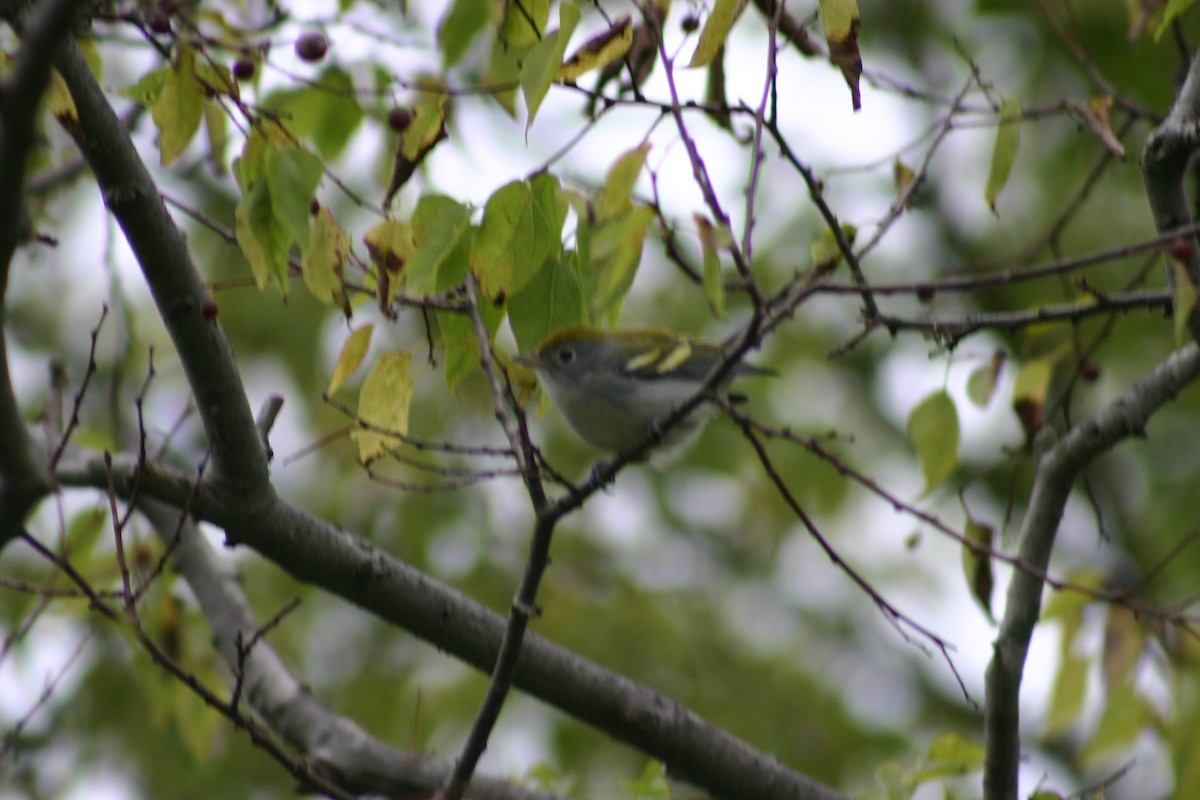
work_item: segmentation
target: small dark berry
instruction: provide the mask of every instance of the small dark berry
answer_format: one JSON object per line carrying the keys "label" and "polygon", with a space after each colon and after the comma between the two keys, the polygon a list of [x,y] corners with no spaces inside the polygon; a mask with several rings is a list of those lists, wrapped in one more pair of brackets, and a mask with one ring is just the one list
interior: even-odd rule
{"label": "small dark berry", "polygon": [[174,0],[161,0],[158,4],[158,8],[168,15],[176,13],[179,9],[179,4]]}
{"label": "small dark berry", "polygon": [[232,71],[235,78],[240,81],[245,81],[253,78],[256,71],[256,65],[253,60],[246,58],[239,58],[233,63]]}
{"label": "small dark berry", "polygon": [[160,8],[155,8],[149,15],[147,19],[147,24],[151,31],[160,35],[165,35],[171,33],[172,29],[170,16]]}
{"label": "small dark berry", "polygon": [[698,29],[699,25],[699,19],[694,15],[689,14],[684,17],[681,22],[681,30],[686,33],[691,33]]}
{"label": "small dark berry", "polygon": [[315,215],[319,213],[320,209],[320,204],[317,199],[314,198],[310,204],[310,214]]}
{"label": "small dark berry", "polygon": [[319,32],[309,32],[298,38],[295,44],[295,52],[300,59],[307,62],[315,62],[321,60],[326,55],[328,48],[328,41],[324,34]]}
{"label": "small dark berry", "polygon": [[1085,381],[1089,383],[1095,382],[1100,376],[1100,368],[1096,363],[1088,361],[1081,364],[1079,368],[1080,377]]}
{"label": "small dark berry", "polygon": [[924,303],[928,303],[932,301],[935,295],[935,291],[933,287],[928,285],[922,285],[917,288],[916,296],[919,302]]}
{"label": "small dark berry", "polygon": [[211,300],[205,300],[200,307],[200,311],[203,318],[209,320],[214,319],[218,313],[218,308],[215,302]]}
{"label": "small dark berry", "polygon": [[388,125],[392,130],[398,133],[403,132],[411,123],[414,117],[410,109],[397,107],[391,110],[387,116]]}
{"label": "small dark berry", "polygon": [[1194,247],[1191,241],[1186,239],[1177,239],[1172,243],[1170,253],[1176,260],[1184,262],[1189,261],[1194,252]]}

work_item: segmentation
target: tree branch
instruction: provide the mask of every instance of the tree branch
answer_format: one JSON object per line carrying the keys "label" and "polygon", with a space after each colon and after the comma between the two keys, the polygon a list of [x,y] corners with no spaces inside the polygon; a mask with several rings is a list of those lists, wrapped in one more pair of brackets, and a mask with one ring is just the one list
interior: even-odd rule
{"label": "tree branch", "polygon": [[[243,695],[257,714],[286,742],[304,757],[311,769],[353,793],[401,796],[432,793],[444,780],[450,769],[447,763],[408,752],[375,739],[350,720],[329,712],[287,669],[273,648],[261,638],[246,646],[260,629],[236,576],[229,573],[188,517],[180,518],[180,510],[149,499],[138,505],[170,550],[172,562],[187,581],[212,629],[215,646],[233,673],[239,676]],[[522,788],[506,781],[482,777],[474,779],[468,796],[482,800],[553,800],[554,796]]]}
{"label": "tree branch", "polygon": [[[24,21],[22,46],[10,79],[0,84],[0,154],[0,255],[0,317],[2,321],[10,267],[17,248],[28,233],[28,221],[24,207],[23,192],[28,156],[34,145],[35,120],[40,108],[40,98],[49,82],[54,55],[67,35],[74,15],[75,0],[43,0],[31,8]],[[30,441],[12,387],[5,332],[0,325],[0,442],[4,443],[0,448],[0,548],[20,533],[25,517],[51,487],[46,467],[33,457]]]}
{"label": "tree branch", "polygon": [[1059,442],[1041,454],[1033,489],[1018,538],[1018,558],[1033,570],[1015,570],[1009,585],[1006,607],[986,676],[984,793],[986,800],[1012,800],[1018,796],[1019,730],[1019,689],[1031,635],[1040,613],[1043,580],[1037,573],[1045,574],[1061,517],[1076,475],[1100,454],[1128,436],[1142,435],[1152,414],[1200,376],[1200,349],[1195,342],[1176,352],[1102,412],[1074,426]]}
{"label": "tree branch", "polygon": [[229,344],[217,319],[200,313],[207,296],[182,234],[167,211],[158,190],[122,124],[98,86],[76,42],[68,41],[55,62],[74,99],[79,115],[78,129],[71,132],[93,171],[106,204],[121,227],[141,269],[182,363],[212,450],[213,467],[212,480],[240,498],[243,508],[268,506],[273,493],[269,483],[267,461]]}
{"label": "tree branch", "polygon": [[[201,486],[192,498],[194,479],[160,466],[150,468],[138,483],[136,457],[122,456],[112,459],[113,487],[119,496],[127,496],[136,484],[141,498],[155,497],[177,507],[189,507],[195,517],[225,528],[231,544],[247,544],[298,579],[334,593],[425,640],[485,673],[494,666],[506,623],[504,617],[356,537],[279,499],[250,519],[233,498],[211,486]],[[668,697],[601,667],[532,632],[523,643],[513,682],[516,687],[613,737],[665,762],[670,773],[719,797],[771,800],[846,800],[842,794],[805,776],[706,721]],[[108,479],[101,458],[61,463],[57,476],[62,484],[108,489]]]}

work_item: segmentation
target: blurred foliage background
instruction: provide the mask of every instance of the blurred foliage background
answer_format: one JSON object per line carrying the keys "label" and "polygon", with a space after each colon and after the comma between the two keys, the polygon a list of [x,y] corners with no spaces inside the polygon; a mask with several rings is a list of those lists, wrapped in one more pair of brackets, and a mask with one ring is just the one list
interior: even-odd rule
{"label": "blurred foliage background", "polygon": [[[995,529],[997,548],[1010,546],[1033,476],[1031,445],[1014,406],[1022,367],[1045,357],[1048,371],[1035,395],[1050,430],[1102,409],[1178,345],[1161,303],[1057,323],[984,330],[944,348],[920,330],[863,332],[860,298],[817,292],[750,357],[782,376],[747,385],[748,411],[764,423],[816,438],[835,461],[778,441],[768,445],[778,471],[824,536],[891,603],[954,647],[945,656],[913,629],[895,625],[822,552],[773,488],[734,423],[718,418],[683,459],[664,469],[634,466],[558,529],[535,630],[566,647],[664,693],[789,765],[856,797],[978,797],[979,774],[919,782],[930,744],[946,733],[981,742],[982,677],[996,630],[963,572],[961,546],[842,473],[843,464],[959,531],[970,518]],[[430,151],[387,212],[406,220],[422,195],[438,192],[479,210],[499,186],[547,167],[565,186],[593,192],[616,157],[645,140],[652,146],[634,197],[658,204],[695,264],[700,252],[692,214],[704,209],[677,129],[655,104],[670,100],[661,63],[634,95],[590,120],[583,112],[592,76],[551,88],[531,125],[521,101],[511,116],[487,89],[503,2],[398,5],[346,0],[340,3],[113,4],[94,21],[87,39],[98,75],[169,198],[235,349],[253,407],[277,392],[286,403],[273,434],[273,477],[282,495],[504,614],[523,569],[531,515],[519,479],[499,476],[449,491],[401,490],[367,476],[345,431],[351,420],[321,397],[349,328],[375,323],[370,359],[393,346],[417,353],[410,432],[428,440],[502,446],[484,377],[477,371],[448,393],[435,325],[416,308],[390,320],[356,300],[353,320],[309,295],[299,277],[259,290],[231,233],[240,193],[230,173],[243,133],[227,122],[223,150],[203,129],[168,167],[159,166],[161,126],[124,91],[165,62],[174,42],[190,36],[215,64],[253,63],[240,97],[255,108],[277,110],[327,169],[317,194],[363,254],[362,234],[378,221],[398,139],[388,115],[419,103],[422,79],[453,87],[446,140]],[[781,40],[776,108],[780,136],[821,181],[823,200],[866,242],[905,186],[895,175],[924,169],[922,184],[861,265],[870,282],[910,287],[878,301],[892,315],[920,321],[1059,306],[1108,293],[1165,287],[1160,253],[1120,250],[1155,237],[1137,160],[1145,137],[1169,107],[1200,25],[1188,12],[1155,37],[1164,4],[1094,0],[1024,2],[861,2],[862,110],[854,113],[842,74]],[[78,600],[44,600],[18,583],[65,585],[28,549],[4,551],[0,711],[6,727],[0,797],[287,797],[291,778]],[[28,196],[35,229],[58,242],[24,247],[12,271],[5,312],[14,388],[35,420],[50,400],[47,364],[61,364],[70,398],[85,373],[90,333],[108,304],[76,441],[99,449],[128,447],[132,404],[154,359],[145,412],[152,445],[169,441],[184,461],[198,462],[206,446],[179,365],[131,257],[85,170],[61,177],[78,156],[47,115]],[[1073,594],[1038,628],[1023,689],[1024,786],[1074,791],[1134,763],[1106,797],[1189,797],[1199,731],[1194,633],[1184,624]],[[227,549],[262,620],[301,598],[269,640],[320,700],[386,741],[447,758],[456,754],[486,688],[486,677],[339,600],[300,584],[257,555]],[[1193,499],[1200,474],[1200,397],[1194,387],[1156,416],[1146,435],[1090,465],[1064,516],[1052,573],[1113,588],[1136,587],[1131,599],[1154,608],[1193,596],[1200,567]],[[519,693],[510,698],[482,765],[486,772],[523,777],[579,797],[633,797],[647,758]],[[771,290],[813,269],[812,248],[827,229],[801,177],[768,139],[755,209],[753,272]],[[749,313],[745,296],[729,293],[729,322],[713,318],[703,290],[666,257],[661,229],[653,224],[620,321],[720,338]],[[29,523],[39,540],[68,542],[79,569],[100,587],[118,583],[102,496],[64,490]],[[215,686],[228,685],[186,584],[166,573],[142,609],[148,628],[192,671]],[[696,110],[686,118],[738,237],[745,221],[751,116],[735,113],[731,132]],[[944,388],[962,427],[953,476],[929,492],[906,428],[911,409]],[[730,106],[758,104],[767,57],[765,18],[753,4],[732,29],[724,61]],[[682,70],[707,7],[677,0],[663,23],[681,97],[704,102],[705,70]],[[581,480],[596,456],[533,399],[534,437],[562,473]],[[998,280],[961,293],[911,288],[1113,250],[1101,264],[1026,281]],[[993,211],[985,197],[1002,97],[1020,102],[1019,147]],[[452,10],[483,17],[452,65],[440,39]],[[619,13],[639,13],[630,3],[587,3],[570,49]],[[967,397],[967,380],[1003,352],[997,387],[981,407]],[[400,459],[377,471],[412,484],[438,482]],[[816,3],[790,3],[785,11],[822,39]],[[319,31],[329,44],[321,59],[303,60],[294,45]],[[997,563],[991,613],[1001,611],[1009,568]],[[136,545],[153,564],[161,545],[144,529]],[[1134,643],[1121,668],[1112,666],[1118,632]],[[352,407],[365,367],[334,397]],[[20,45],[6,26],[0,44],[11,55]],[[829,283],[852,283],[842,264]],[[497,346],[517,350],[505,328]]]}

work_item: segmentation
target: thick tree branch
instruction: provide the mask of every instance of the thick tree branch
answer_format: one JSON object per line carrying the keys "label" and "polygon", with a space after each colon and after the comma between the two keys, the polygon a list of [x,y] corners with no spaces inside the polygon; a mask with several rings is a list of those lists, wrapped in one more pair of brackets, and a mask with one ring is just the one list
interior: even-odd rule
{"label": "thick tree branch", "polygon": [[[291,674],[271,646],[260,638],[248,646],[261,629],[251,612],[237,577],[230,573],[187,517],[181,520],[179,510],[156,501],[144,501],[139,506],[171,551],[172,562],[187,581],[213,631],[214,644],[232,672],[238,676],[243,696],[259,717],[302,756],[315,771],[353,793],[404,796],[432,793],[445,779],[450,770],[448,763],[410,753],[373,738],[350,720],[331,713]],[[553,800],[554,796],[491,778],[476,777],[467,796],[484,800]]]}
{"label": "thick tree branch", "polygon": [[79,126],[72,133],[93,171],[106,204],[121,227],[142,270],[163,321],[178,352],[212,449],[213,478],[217,485],[238,496],[242,505],[268,506],[273,493],[269,483],[267,461],[229,344],[216,318],[200,313],[207,297],[183,236],[167,211],[158,190],[122,124],[96,82],[76,42],[70,40],[54,62],[69,88],[79,113]]}
{"label": "thick tree branch", "polygon": [[[1182,87],[1168,116],[1147,138],[1141,161],[1147,195],[1157,228],[1161,234],[1183,228],[1192,224],[1192,215],[1185,192],[1184,181],[1187,169],[1200,145],[1200,58],[1194,58]],[[1195,237],[1191,237],[1193,246],[1186,261],[1187,271],[1193,286],[1200,284],[1200,255],[1195,246]],[[1200,316],[1194,308],[1187,321],[1192,337],[1200,341]],[[1168,278],[1173,281],[1173,275],[1169,273]]]}
{"label": "thick tree branch", "polygon": [[1032,492],[1018,538],[1018,558],[1033,570],[1015,570],[1009,585],[1006,606],[986,678],[985,725],[986,760],[984,782],[985,800],[1014,800],[1018,796],[1019,730],[1019,690],[1030,639],[1040,613],[1044,581],[1037,573],[1045,574],[1066,502],[1077,474],[1101,453],[1127,437],[1141,435],[1152,414],[1200,376],[1200,348],[1194,342],[1175,353],[1101,413],[1074,426],[1059,442],[1041,454]]}
{"label": "thick tree branch", "polygon": [[[16,64],[9,80],[0,83],[0,251],[0,320],[1,324],[10,268],[17,248],[27,233],[28,221],[24,212],[23,189],[28,157],[34,145],[35,121],[40,108],[40,98],[49,82],[54,55],[68,34],[76,0],[43,0],[31,8],[24,22],[22,47],[15,60]],[[0,549],[20,532],[24,518],[50,487],[47,470],[33,455],[29,438],[12,388],[5,331],[0,323],[0,443],[0,539]]]}
{"label": "thick tree branch", "polygon": [[[277,498],[257,515],[247,515],[234,499],[210,486],[202,486],[192,498],[193,484],[185,475],[158,467],[140,482],[139,496],[157,498],[226,529],[231,544],[248,544],[298,579],[326,589],[437,646],[485,673],[493,668],[506,624],[505,618],[360,539]],[[613,737],[663,761],[672,775],[704,788],[717,797],[768,800],[846,800],[841,794],[779,763],[776,759],[717,728],[673,700],[595,664],[531,632],[525,638],[513,680],[516,687]],[[108,479],[101,458],[62,463],[57,476],[62,484],[108,488]],[[124,456],[113,459],[114,489],[126,498],[137,483],[137,458]]]}

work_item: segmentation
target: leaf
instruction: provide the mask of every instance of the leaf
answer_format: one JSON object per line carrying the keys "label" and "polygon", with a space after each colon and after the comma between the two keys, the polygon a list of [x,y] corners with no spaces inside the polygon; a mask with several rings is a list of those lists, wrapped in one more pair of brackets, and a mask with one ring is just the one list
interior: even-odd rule
{"label": "leaf", "polygon": [[208,160],[215,174],[224,176],[228,171],[228,160],[227,149],[229,141],[229,120],[223,109],[216,101],[206,100],[203,105],[203,118],[207,137],[209,144],[209,153]]}
{"label": "leaf", "polygon": [[976,406],[983,408],[987,406],[996,389],[1000,375],[1007,357],[1006,351],[997,349],[988,363],[972,371],[968,379],[966,389],[968,397]]}
{"label": "leaf", "polygon": [[1168,0],[1158,25],[1155,31],[1154,36],[1155,42],[1159,40],[1178,18],[1194,5],[1196,0]]}
{"label": "leaf", "polygon": [[328,305],[344,306],[345,301],[343,266],[349,254],[350,246],[350,237],[340,226],[327,208],[321,207],[311,226],[309,243],[302,257],[302,272],[305,285],[317,300]]}
{"label": "leaf", "polygon": [[494,301],[519,293],[561,248],[561,230],[566,217],[566,200],[556,179],[543,172],[531,181],[514,181],[498,189],[487,201],[482,222],[472,244],[470,255],[470,266],[487,298]]}
{"label": "leaf", "polygon": [[490,0],[455,0],[443,16],[437,27],[438,48],[442,52],[444,69],[448,69],[459,61],[466,52],[474,38],[485,28],[494,23],[493,12],[498,6]]}
{"label": "leaf", "polygon": [[294,147],[271,148],[268,154],[265,173],[266,183],[270,192],[272,209],[279,223],[288,233],[292,242],[305,251],[310,243],[310,231],[312,200],[323,173],[323,163],[313,154],[302,148]]}
{"label": "leaf", "polygon": [[978,553],[970,547],[964,544],[962,550],[963,571],[972,595],[978,603],[990,622],[994,622],[991,606],[991,599],[994,587],[993,561],[989,552],[993,545],[994,537],[994,529],[990,526],[968,517],[964,533],[967,540],[986,548],[985,552]]}
{"label": "leaf", "polygon": [[1195,310],[1197,302],[1197,288],[1192,279],[1186,263],[1170,255],[1167,259],[1169,268],[1173,276],[1173,313],[1175,342],[1176,346],[1181,346],[1190,339],[1189,327],[1189,319]]}
{"label": "leaf", "polygon": [[985,753],[983,745],[972,741],[956,733],[948,732],[939,735],[931,744],[926,753],[924,762],[921,767],[910,779],[913,786],[933,779],[959,776],[978,770],[983,766]]}
{"label": "leaf", "polygon": [[646,142],[638,147],[625,152],[611,165],[606,174],[604,185],[598,194],[594,209],[596,222],[604,222],[627,212],[631,206],[633,189],[644,165],[651,144]]}
{"label": "leaf", "polygon": [[60,124],[68,130],[77,130],[79,125],[78,112],[73,99],[65,82],[57,70],[52,70],[49,82],[43,94],[43,100],[49,110]]}
{"label": "leaf", "polygon": [[1135,669],[1145,651],[1147,637],[1147,633],[1135,614],[1129,609],[1119,605],[1111,605],[1106,620],[1102,664],[1102,674],[1105,680],[1105,685],[1111,693],[1115,688],[1132,679]]}
{"label": "leaf", "polygon": [[1013,406],[1024,431],[1027,445],[1031,443],[1042,424],[1044,408],[1053,372],[1053,368],[1057,358],[1052,355],[1028,361],[1019,369],[1014,380],[1013,399]]}
{"label": "leaf", "polygon": [[589,261],[597,273],[594,293],[590,299],[589,307],[597,318],[610,311],[615,311],[632,284],[641,256],[646,233],[654,217],[654,211],[646,207],[638,207],[619,219],[611,220],[592,234],[589,245]]}
{"label": "leaf", "polygon": [[515,116],[515,99],[521,71],[521,66],[531,47],[542,39],[549,17],[549,0],[524,0],[520,3],[506,3],[504,16],[496,36],[496,44],[492,48],[491,59],[482,82],[490,86],[501,87],[512,86],[508,89],[500,88],[490,94],[511,116]]}
{"label": "leaf", "polygon": [[373,331],[373,324],[366,324],[350,334],[344,343],[335,364],[326,393],[331,396],[342,386],[345,381],[360,365],[368,350]]}
{"label": "leaf", "polygon": [[159,95],[151,108],[151,116],[160,132],[159,141],[162,166],[168,166],[184,151],[198,129],[202,118],[204,97],[200,86],[194,77],[195,53],[191,48],[180,46],[178,52]]}
{"label": "leaf", "polygon": [[332,66],[320,74],[312,85],[298,89],[281,91],[270,94],[263,102],[267,108],[278,112],[289,130],[297,137],[310,139],[323,159],[333,159],[342,152],[365,117],[356,95],[354,83],[350,75],[340,67]]}
{"label": "leaf", "polygon": [[399,288],[400,278],[415,254],[415,245],[413,241],[410,224],[385,219],[369,229],[363,239],[371,259],[379,272],[377,276],[382,290],[386,283],[386,290],[381,291],[380,304],[390,304]]}
{"label": "leaf", "polygon": [[288,246],[287,232],[279,224],[271,206],[271,197],[265,181],[258,180],[248,194],[244,194],[235,211],[235,232],[238,243],[250,267],[258,288],[263,289],[272,276],[286,296],[287,288]]}
{"label": "leaf", "polygon": [[572,83],[582,75],[592,70],[602,68],[625,57],[633,42],[633,29],[632,18],[628,15],[623,15],[615,20],[609,28],[585,41],[559,68],[557,79],[566,83]]}
{"label": "leaf", "polygon": [[[407,434],[413,387],[412,379],[409,373],[411,355],[402,349],[385,353],[376,363],[366,378],[359,397],[358,414],[360,422],[372,426],[353,431],[352,436],[358,441],[360,462],[368,464],[401,444],[401,437]],[[394,431],[394,435],[382,431]]]}
{"label": "leaf", "polygon": [[1155,715],[1147,700],[1140,694],[1132,683],[1121,683],[1115,691],[1111,692],[1095,733],[1084,749],[1082,757],[1084,764],[1093,765],[1132,745],[1153,720]]}
{"label": "leaf", "polygon": [[687,66],[693,68],[707,66],[716,56],[725,43],[730,31],[747,4],[747,0],[716,0],[701,32],[697,46]]}
{"label": "leaf", "polygon": [[821,20],[829,50],[831,62],[841,70],[851,93],[853,110],[858,111],[861,107],[861,97],[859,82],[862,70],[861,58],[858,45],[858,34],[860,22],[859,12],[856,0],[820,0],[819,4]]}
{"label": "leaf", "polygon": [[1045,736],[1052,739],[1063,735],[1074,722],[1082,711],[1086,695],[1088,664],[1087,660],[1068,652],[1064,652],[1053,686],[1045,722]]}
{"label": "leaf", "polygon": [[521,292],[512,297],[508,305],[509,321],[520,352],[532,352],[552,331],[569,326],[586,324],[587,320],[579,276],[572,263],[557,260],[545,267]]}
{"label": "leaf", "polygon": [[726,319],[724,284],[721,271],[720,250],[728,247],[731,236],[727,226],[722,225],[719,231],[703,214],[695,214],[694,218],[697,224],[703,252],[703,269],[702,280],[705,293],[710,309],[715,317],[722,320]]}
{"label": "leaf", "polygon": [[1008,181],[1014,163],[1019,141],[1019,125],[1021,117],[1021,110],[1018,102],[1013,98],[1003,98],[999,109],[997,133],[993,149],[990,169],[985,189],[985,198],[991,211],[996,214],[996,200]]}
{"label": "leaf", "polygon": [[538,110],[550,86],[558,77],[568,41],[580,17],[578,5],[573,2],[565,2],[560,5],[560,28],[548,34],[530,50],[521,67],[521,85],[528,112],[526,131],[531,126]]}
{"label": "leaf", "polygon": [[439,270],[444,262],[459,245],[470,226],[471,210],[451,198],[442,195],[431,194],[422,196],[412,217],[411,228],[415,252],[406,275],[407,289],[416,294],[429,294],[437,291]]}
{"label": "leaf", "polygon": [[925,493],[930,492],[950,477],[958,466],[959,423],[956,409],[952,400],[945,391],[939,390],[932,393],[919,403],[910,414],[907,425],[908,436],[916,451],[925,481]]}
{"label": "leaf", "polygon": [[433,78],[423,78],[419,81],[423,89],[413,112],[413,118],[401,134],[394,158],[392,171],[385,197],[385,205],[390,204],[396,192],[405,185],[417,168],[439,142],[447,137],[445,124],[448,95],[442,91],[440,82]]}
{"label": "leaf", "polygon": [[[820,236],[810,246],[810,254],[814,269],[820,271],[831,270],[842,261],[843,253],[832,230],[827,227],[822,232]],[[842,237],[848,245],[853,245],[857,234],[857,227],[849,224],[843,224],[841,228]]]}

